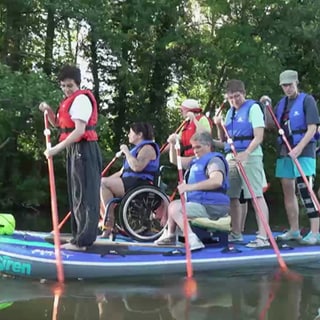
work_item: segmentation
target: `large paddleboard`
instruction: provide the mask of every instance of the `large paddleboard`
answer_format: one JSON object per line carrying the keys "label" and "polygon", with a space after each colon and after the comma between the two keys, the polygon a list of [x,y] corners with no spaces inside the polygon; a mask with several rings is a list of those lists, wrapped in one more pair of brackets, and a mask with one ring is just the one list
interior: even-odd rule
{"label": "large paddleboard", "polygon": [[[105,278],[118,276],[122,277],[144,275],[161,275],[178,273],[185,274],[186,260],[183,243],[177,246],[166,247],[157,246],[152,243],[139,243],[120,236],[118,241],[114,242],[106,239],[100,239],[90,248],[86,251],[79,251],[61,250],[65,279],[90,278]],[[51,233],[20,231],[16,231],[12,236],[0,236],[0,273],[16,276],[30,278],[56,279],[57,274],[56,269],[55,250]],[[237,269],[247,267],[256,267],[278,265],[277,258],[272,248],[254,249],[245,247],[245,243],[254,239],[255,235],[245,235],[244,243],[228,246],[213,242],[209,244],[203,249],[192,253],[193,268],[197,272],[203,271]],[[301,246],[293,242],[279,247],[283,259],[289,264],[308,263],[320,260],[320,246]],[[62,235],[62,242],[67,241],[71,235]]]}

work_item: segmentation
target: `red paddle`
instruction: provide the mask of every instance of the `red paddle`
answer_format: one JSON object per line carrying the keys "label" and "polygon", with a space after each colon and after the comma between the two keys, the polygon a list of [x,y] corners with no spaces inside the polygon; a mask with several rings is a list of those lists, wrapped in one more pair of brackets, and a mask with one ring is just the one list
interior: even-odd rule
{"label": "red paddle", "polygon": [[[58,224],[59,219],[58,218],[57,200],[56,195],[55,179],[53,161],[52,156],[47,158],[48,163],[49,179],[50,187],[52,219],[53,225],[54,235],[55,255],[56,259],[57,277],[59,283],[64,283],[64,273],[60,249],[60,234]],[[44,120],[45,128],[44,133],[46,140],[46,148],[49,149],[51,148],[49,123],[48,121],[47,110],[44,113]]]}
{"label": "red paddle", "polygon": [[[119,150],[119,152],[117,152],[113,158],[107,165],[104,169],[101,174],[101,178],[102,177],[107,174],[107,173],[110,169],[112,166],[121,155],[122,154]],[[58,226],[59,230],[61,229],[63,225],[64,225],[71,215],[71,211],[70,210],[67,214],[59,224]],[[100,210],[103,212],[102,216],[103,216],[105,209],[104,210],[104,205],[103,203],[103,208]]]}
{"label": "red paddle", "polygon": [[[180,193],[180,198],[182,207],[183,225],[184,226],[183,230],[185,242],[186,258],[187,280],[184,287],[186,296],[191,297],[197,294],[197,284],[193,276],[193,271],[191,253],[188,235],[188,221],[186,209],[186,201],[184,193]],[[179,184],[183,183],[183,173],[181,157],[181,152],[179,140],[177,137],[175,147],[177,155],[177,165],[179,180]]]}
{"label": "red paddle", "polygon": [[[270,240],[272,246],[275,252],[280,266],[282,270],[287,271],[288,271],[288,268],[281,255],[277,244],[273,236],[272,232],[268,223],[265,218],[261,208],[257,201],[255,194],[252,188],[244,168],[241,162],[239,161],[238,160],[237,165],[242,176],[247,186],[252,198],[254,206],[256,207],[257,213],[258,214],[267,233]],[[235,157],[237,156],[237,152],[234,145],[233,141],[230,137],[226,128],[222,122],[221,125],[227,138],[227,141],[230,145],[232,151]]]}
{"label": "red paddle", "polygon": [[[240,172],[247,186],[252,198],[253,203],[256,209],[256,211],[265,229],[277,258],[281,270],[288,274],[289,274],[289,270],[285,262],[280,253],[279,248],[273,236],[272,232],[268,223],[265,218],[261,208],[258,202],[254,192],[251,186],[248,177],[242,164],[239,160],[237,163]],[[237,156],[237,152],[234,145],[233,141],[230,137],[226,128],[222,121],[221,125],[227,138],[227,141],[230,145],[232,151],[235,157]],[[301,276],[295,273],[291,272],[290,273],[293,279],[300,280]]]}
{"label": "red paddle", "polygon": [[[299,162],[297,158],[292,158],[304,182],[307,187],[309,193],[312,200],[315,205],[319,215],[320,215],[320,205],[316,195],[315,194]],[[278,129],[279,134],[286,145],[287,149],[291,152],[292,148],[285,134],[283,129],[281,127],[273,111],[269,102],[267,100],[265,104],[269,112],[272,117],[274,122],[276,125]]]}

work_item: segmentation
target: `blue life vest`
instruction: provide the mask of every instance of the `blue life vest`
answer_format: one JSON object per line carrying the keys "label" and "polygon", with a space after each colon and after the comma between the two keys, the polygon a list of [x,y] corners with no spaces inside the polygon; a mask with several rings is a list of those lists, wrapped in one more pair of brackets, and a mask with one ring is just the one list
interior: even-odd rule
{"label": "blue life vest", "polygon": [[[234,146],[237,152],[244,151],[249,145],[254,137],[253,129],[252,124],[249,120],[249,112],[252,105],[259,102],[250,99],[245,101],[243,105],[237,110],[233,107],[230,108],[227,113],[225,122],[225,126],[227,130],[228,134],[233,141]],[[229,143],[226,143],[224,148],[225,152],[231,152],[231,147]]]}
{"label": "blue life vest", "polygon": [[131,149],[130,152],[131,155],[136,158],[141,148],[145,145],[149,145],[153,146],[156,152],[156,158],[155,160],[151,160],[143,170],[144,171],[137,172],[133,171],[130,167],[127,160],[124,161],[122,178],[123,177],[135,177],[140,178],[144,180],[148,180],[153,181],[159,170],[160,160],[160,150],[158,144],[151,140],[144,140]]}
{"label": "blue life vest", "polygon": [[211,152],[204,155],[200,159],[195,158],[192,160],[191,165],[189,170],[188,183],[197,183],[208,179],[206,172],[207,166],[210,161],[213,157],[218,157],[223,160],[226,170],[226,176],[225,176],[221,187],[213,190],[199,190],[187,192],[187,198],[188,202],[194,202],[202,204],[215,205],[230,205],[230,198],[226,194],[226,192],[229,187],[229,182],[228,175],[229,169],[228,164],[225,159],[221,153]]}
{"label": "blue life vest", "polygon": [[[286,137],[291,140],[292,146],[296,146],[301,140],[304,136],[307,130],[307,126],[306,119],[303,106],[304,100],[307,94],[301,92],[296,98],[292,105],[288,115],[289,123],[288,122],[289,136],[290,137]],[[276,116],[279,124],[281,125],[283,115],[287,102],[287,97],[283,97],[279,102],[276,111]],[[319,136],[317,132],[314,137],[309,141],[314,143]],[[279,136],[277,140],[279,144],[283,143],[281,136]]]}

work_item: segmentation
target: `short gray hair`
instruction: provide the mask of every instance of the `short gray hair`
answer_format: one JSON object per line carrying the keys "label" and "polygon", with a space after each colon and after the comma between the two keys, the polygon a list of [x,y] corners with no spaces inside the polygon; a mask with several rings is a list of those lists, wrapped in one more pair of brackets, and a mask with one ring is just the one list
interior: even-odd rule
{"label": "short gray hair", "polygon": [[213,146],[213,142],[212,137],[210,132],[206,131],[200,131],[202,132],[197,132],[191,137],[190,141],[196,141],[203,145],[211,146],[210,147],[212,150]]}

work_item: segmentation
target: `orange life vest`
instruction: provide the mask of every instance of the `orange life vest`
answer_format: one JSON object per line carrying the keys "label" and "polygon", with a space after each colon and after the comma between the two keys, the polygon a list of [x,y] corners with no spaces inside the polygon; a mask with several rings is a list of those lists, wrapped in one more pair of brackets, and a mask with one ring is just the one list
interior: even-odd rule
{"label": "orange life vest", "polygon": [[87,90],[78,90],[70,96],[63,100],[60,104],[58,111],[58,123],[60,130],[60,134],[59,141],[65,140],[69,134],[73,131],[75,127],[75,123],[71,118],[69,111],[73,102],[78,95],[84,94],[89,97],[92,105],[92,113],[86,126],[85,132],[77,142],[81,140],[94,141],[98,140],[98,137],[95,128],[98,118],[98,110],[96,100],[94,96],[91,91]]}
{"label": "orange life vest", "polygon": [[[181,135],[182,152],[183,156],[193,156],[194,154],[193,150],[190,143],[190,140],[196,131],[196,126],[193,121],[187,121],[182,130]],[[213,124],[211,120],[211,119],[202,114],[197,114],[196,119],[198,122],[202,117],[206,117],[207,118],[210,125],[211,131],[212,134],[212,130]]]}

